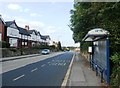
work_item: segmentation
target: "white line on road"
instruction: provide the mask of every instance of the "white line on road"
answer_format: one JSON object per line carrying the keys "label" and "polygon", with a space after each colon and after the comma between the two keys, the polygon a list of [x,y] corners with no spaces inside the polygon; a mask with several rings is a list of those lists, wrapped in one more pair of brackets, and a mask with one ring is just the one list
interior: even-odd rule
{"label": "white line on road", "polygon": [[50,63],[49,61],[48,63]]}
{"label": "white line on road", "polygon": [[39,68],[34,68],[36,69],[31,70],[31,72],[33,72]]}
{"label": "white line on road", "polygon": [[26,75],[22,75],[18,77],[14,79],[12,80],[15,81],[25,76]]}
{"label": "white line on road", "polygon": [[46,65],[44,64],[40,67],[44,67]]}
{"label": "white line on road", "polygon": [[64,63],[64,67],[66,64],[67,63]]}

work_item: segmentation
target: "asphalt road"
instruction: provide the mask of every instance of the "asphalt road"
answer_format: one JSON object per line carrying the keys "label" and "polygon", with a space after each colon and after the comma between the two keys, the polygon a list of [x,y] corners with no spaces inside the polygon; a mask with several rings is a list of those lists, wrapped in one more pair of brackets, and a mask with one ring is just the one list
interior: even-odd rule
{"label": "asphalt road", "polygon": [[20,68],[15,69],[4,73],[2,75],[2,85],[5,86],[61,86],[62,82],[67,71],[69,65],[72,59],[74,53],[72,52],[68,52],[52,57],[49,58],[41,61],[35,62],[37,63],[32,63]]}
{"label": "asphalt road", "polygon": [[[6,72],[10,71],[11,70],[17,69],[18,68],[23,67],[29,64],[35,63],[46,59],[52,57],[53,57],[60,54],[65,53],[63,52],[56,52],[54,53],[49,53],[51,54],[37,56],[31,57],[22,58],[22,59],[11,60],[3,62],[0,62],[0,65],[2,69],[2,71],[0,71],[0,74]],[[19,57],[19,56],[18,55],[18,57]]]}

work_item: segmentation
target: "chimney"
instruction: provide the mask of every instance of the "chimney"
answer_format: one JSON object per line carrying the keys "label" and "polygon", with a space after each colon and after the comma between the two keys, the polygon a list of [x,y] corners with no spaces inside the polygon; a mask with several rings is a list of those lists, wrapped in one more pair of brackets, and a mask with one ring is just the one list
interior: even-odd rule
{"label": "chimney", "polygon": [[25,29],[28,30],[29,30],[29,25],[25,25]]}

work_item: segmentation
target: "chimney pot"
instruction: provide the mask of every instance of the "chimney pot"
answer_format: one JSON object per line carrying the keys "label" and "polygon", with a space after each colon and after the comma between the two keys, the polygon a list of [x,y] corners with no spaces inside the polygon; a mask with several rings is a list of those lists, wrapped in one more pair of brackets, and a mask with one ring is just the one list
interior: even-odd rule
{"label": "chimney pot", "polygon": [[25,29],[28,30],[29,30],[29,25],[25,25]]}

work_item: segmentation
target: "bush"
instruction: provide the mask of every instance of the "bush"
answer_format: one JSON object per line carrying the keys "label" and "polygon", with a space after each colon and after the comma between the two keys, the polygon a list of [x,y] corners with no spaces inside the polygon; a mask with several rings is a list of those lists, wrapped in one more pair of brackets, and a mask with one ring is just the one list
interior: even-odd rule
{"label": "bush", "polygon": [[9,48],[10,51],[17,52],[17,48]]}
{"label": "bush", "polygon": [[2,46],[2,48],[9,48],[10,44],[4,41],[0,41],[0,46]]}
{"label": "bush", "polygon": [[120,80],[120,53],[115,53],[112,57],[111,55],[111,59],[114,65],[112,69],[111,79],[111,83],[110,81],[111,85],[116,86],[120,86],[120,82],[119,84]]}

